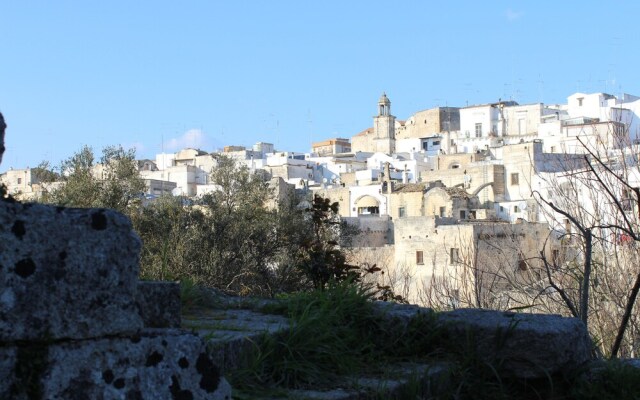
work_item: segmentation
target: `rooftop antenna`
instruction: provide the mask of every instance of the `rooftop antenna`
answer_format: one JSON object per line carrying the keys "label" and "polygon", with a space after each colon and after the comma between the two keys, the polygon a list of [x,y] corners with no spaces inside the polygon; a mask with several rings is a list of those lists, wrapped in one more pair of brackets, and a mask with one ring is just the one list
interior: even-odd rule
{"label": "rooftop antenna", "polygon": [[468,96],[469,98],[468,92],[472,90],[471,88],[472,84],[473,83],[465,83],[465,92],[467,92],[467,96],[466,103],[467,108],[469,104]]}

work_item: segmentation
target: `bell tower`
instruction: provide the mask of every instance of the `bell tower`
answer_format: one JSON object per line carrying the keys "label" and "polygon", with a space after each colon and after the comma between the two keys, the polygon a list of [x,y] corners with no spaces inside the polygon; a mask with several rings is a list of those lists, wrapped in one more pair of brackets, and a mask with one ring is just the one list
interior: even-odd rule
{"label": "bell tower", "polygon": [[383,93],[378,102],[378,115],[374,117],[374,136],[375,148],[377,152],[382,152],[386,154],[391,154],[395,152],[395,116],[390,114],[391,103],[385,93]]}

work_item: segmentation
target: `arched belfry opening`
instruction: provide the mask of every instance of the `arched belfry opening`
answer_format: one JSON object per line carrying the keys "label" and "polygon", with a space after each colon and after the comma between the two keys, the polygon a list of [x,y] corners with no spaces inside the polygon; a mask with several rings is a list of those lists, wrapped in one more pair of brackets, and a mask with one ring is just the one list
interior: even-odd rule
{"label": "arched belfry opening", "polygon": [[383,93],[379,100],[378,105],[378,116],[389,116],[390,114],[390,105],[391,105],[390,101],[386,95],[387,94],[383,92]]}

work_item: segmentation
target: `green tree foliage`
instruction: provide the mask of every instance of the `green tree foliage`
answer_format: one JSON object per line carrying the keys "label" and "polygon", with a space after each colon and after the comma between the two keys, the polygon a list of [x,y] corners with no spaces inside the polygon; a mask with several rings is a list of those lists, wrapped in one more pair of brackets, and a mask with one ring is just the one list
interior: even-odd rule
{"label": "green tree foliage", "polygon": [[295,207],[295,197],[277,207],[266,207],[274,195],[260,174],[252,174],[246,166],[237,164],[230,158],[217,156],[218,165],[211,173],[212,182],[217,189],[203,196],[195,205],[184,206],[179,198],[163,198],[141,209],[140,213],[133,216],[134,226],[143,240],[142,271],[144,277],[155,279],[176,279],[189,278],[197,284],[219,288],[234,294],[271,296],[284,291],[298,290],[306,286],[306,278],[294,266],[291,257],[300,240],[302,229],[305,223],[302,212]]}
{"label": "green tree foliage", "polygon": [[217,189],[199,199],[195,205],[183,205],[179,199],[163,198],[141,209],[140,213],[132,216],[135,228],[143,239],[142,272],[144,277],[152,279],[188,279],[200,285],[218,288],[233,294],[271,296],[279,293],[327,287],[329,283],[348,280],[359,281],[363,274],[376,272],[348,264],[344,253],[339,244],[349,231],[340,221],[337,204],[316,195],[311,202],[292,194],[273,208],[273,192],[260,174],[253,173],[245,166],[223,156],[217,156],[217,165],[211,173],[211,180]]}
{"label": "green tree foliage", "polygon": [[331,281],[340,281],[348,279],[358,280],[360,271],[359,267],[347,263],[346,256],[339,246],[339,242],[342,226],[338,212],[338,202],[333,203],[328,199],[315,195],[309,208],[305,210],[309,224],[310,231],[300,244],[297,263],[299,268],[307,275],[316,289],[322,289]]}
{"label": "green tree foliage", "polygon": [[[46,162],[41,164],[37,169],[37,179],[52,188],[43,197],[43,201],[65,206],[78,207],[101,207],[115,209],[128,214],[130,207],[138,200],[146,185],[139,175],[134,150],[125,150],[120,146],[111,146],[103,149],[100,163],[96,162],[93,151],[89,146],[85,146],[68,159],[64,160],[58,168],[51,168]],[[60,182],[59,186],[53,182]]]}
{"label": "green tree foliage", "polygon": [[91,148],[85,146],[55,170],[44,164],[38,167],[38,178],[44,182],[63,181],[48,192],[45,201],[65,206],[112,208],[128,214],[143,243],[141,259],[141,274],[143,278],[165,280],[184,279],[198,285],[218,288],[233,294],[267,296],[313,288],[323,289],[331,283],[348,280],[359,281],[363,274],[375,272],[375,266],[365,269],[348,264],[339,243],[344,240],[349,229],[339,221],[338,204],[317,196],[310,202],[296,196],[293,191],[278,202],[274,202],[274,193],[262,174],[252,172],[244,165],[222,155],[216,155],[217,166],[211,171],[211,181],[216,189],[196,200],[166,196],[142,207],[132,207],[145,187],[138,173],[133,151],[126,151],[119,147],[104,148],[100,163],[96,163]]}

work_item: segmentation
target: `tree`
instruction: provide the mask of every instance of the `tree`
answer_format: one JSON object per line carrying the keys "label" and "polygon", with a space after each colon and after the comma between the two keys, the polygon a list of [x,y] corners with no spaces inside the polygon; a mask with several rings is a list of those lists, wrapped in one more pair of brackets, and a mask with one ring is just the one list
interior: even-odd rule
{"label": "tree", "polygon": [[143,276],[156,279],[178,279],[189,278],[197,284],[221,289],[232,294],[270,296],[285,291],[298,290],[309,286],[306,277],[295,268],[294,257],[301,239],[306,231],[302,211],[295,207],[297,200],[292,198],[275,208],[266,207],[273,194],[263,176],[252,172],[246,167],[223,155],[217,155],[217,166],[211,171],[211,181],[216,189],[198,199],[191,205],[185,205],[177,198],[163,198],[143,208],[133,218],[134,226],[143,240],[144,246],[141,263]]}
{"label": "tree", "polygon": [[341,224],[338,212],[338,202],[333,203],[328,199],[315,195],[311,204],[305,211],[307,219],[310,223],[310,234],[303,240],[299,249],[297,262],[298,266],[310,279],[316,289],[324,289],[331,280],[340,281],[348,279],[358,279],[358,267],[347,262],[346,254],[339,248],[340,230]]}
{"label": "tree", "polygon": [[[51,168],[47,162],[41,163],[37,170],[37,178],[52,188],[43,195],[43,201],[65,206],[78,207],[97,207],[112,208],[124,213],[129,213],[129,208],[138,200],[145,189],[144,181],[139,175],[134,150],[125,150],[120,146],[111,146],[103,149],[100,163],[96,163],[92,149],[85,145],[81,150],[62,162],[58,168]],[[58,185],[53,184],[60,181]]]}
{"label": "tree", "polygon": [[[638,213],[639,189],[630,182],[637,180],[638,166],[638,155],[634,146],[622,146],[619,151],[612,152],[602,146],[589,146],[579,139],[586,151],[581,167],[569,169],[562,177],[549,177],[551,190],[546,194],[536,192],[536,197],[548,211],[549,219],[555,222],[567,249],[561,260],[543,258],[549,284],[560,297],[571,314],[581,319],[602,341],[601,350],[615,357],[620,353],[629,324],[637,324],[637,314],[634,307],[640,287],[640,270],[637,263],[640,247],[640,219]],[[625,355],[635,354],[640,344],[634,336],[627,338],[623,351]],[[638,325],[630,327],[632,331],[638,332]],[[615,337],[609,337],[611,331],[617,331]]]}

